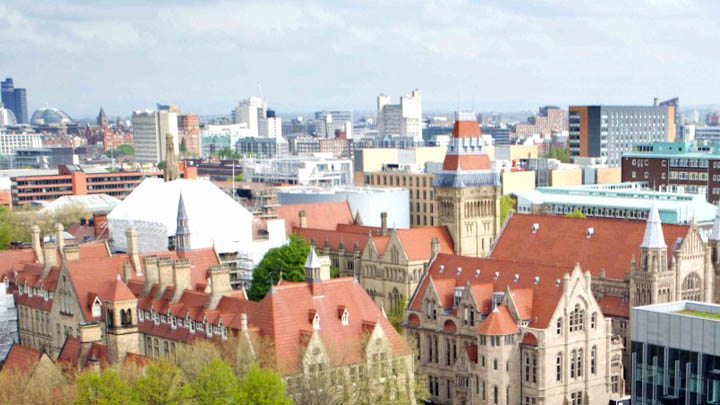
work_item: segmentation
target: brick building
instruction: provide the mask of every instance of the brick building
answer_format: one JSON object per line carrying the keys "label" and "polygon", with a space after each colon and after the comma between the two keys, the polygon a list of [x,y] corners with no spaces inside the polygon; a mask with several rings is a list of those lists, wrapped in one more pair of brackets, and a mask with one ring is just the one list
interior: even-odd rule
{"label": "brick building", "polygon": [[641,181],[646,182],[650,188],[661,191],[682,192],[705,195],[709,202],[716,203],[720,200],[720,143],[696,144],[688,142],[655,142],[648,144],[635,145],[635,151],[623,153],[621,164],[622,172],[621,177],[623,182],[630,181]]}
{"label": "brick building", "polygon": [[200,157],[202,152],[200,137],[199,120],[197,114],[184,114],[178,116],[178,131],[182,145],[184,145],[186,152],[191,156]]}

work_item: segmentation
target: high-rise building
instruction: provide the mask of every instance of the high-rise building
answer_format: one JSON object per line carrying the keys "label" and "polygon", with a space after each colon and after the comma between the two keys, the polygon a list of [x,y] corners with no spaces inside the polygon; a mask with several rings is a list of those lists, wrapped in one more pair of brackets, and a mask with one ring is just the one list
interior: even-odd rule
{"label": "high-rise building", "polygon": [[436,174],[434,186],[439,225],[447,226],[454,240],[455,254],[464,256],[481,257],[488,253],[500,230],[500,180],[499,173],[491,171],[490,159],[483,146],[479,126],[474,113],[467,111],[457,112],[455,125],[441,171]]}
{"label": "high-rise building", "polygon": [[391,104],[391,97],[380,93],[377,99],[377,108],[378,106],[377,121],[378,135],[381,137],[403,137],[410,138],[416,142],[422,142],[422,103],[420,90],[414,89],[410,95],[402,96],[400,100],[400,104]]}
{"label": "high-rise building", "polygon": [[259,136],[259,120],[265,117],[266,104],[263,99],[259,97],[252,96],[245,100],[240,101],[237,107],[232,111],[232,119],[234,123],[247,123],[247,128],[250,130],[251,136]]}
{"label": "high-rise building", "polygon": [[352,139],[353,119],[352,111],[320,111],[315,113],[315,136],[322,138],[335,138],[338,131],[345,131],[347,139]]}
{"label": "high-rise building", "polygon": [[[178,116],[178,130],[181,138],[180,142],[184,147],[186,152],[193,156],[200,156],[202,152],[200,133],[199,124],[199,120],[197,114],[185,114]],[[183,152],[181,147],[178,151]]]}
{"label": "high-rise building", "polygon": [[570,157],[603,157],[609,165],[619,166],[622,153],[632,151],[635,144],[657,141],[674,141],[676,136],[676,117],[679,99],[675,98],[658,104],[656,99],[652,106],[609,106],[603,105],[581,106],[569,106],[569,121]]}
{"label": "high-rise building", "polygon": [[276,116],[275,111],[267,109],[265,120],[261,119],[259,121],[259,136],[263,137],[274,138],[282,138],[282,119]]}
{"label": "high-rise building", "polygon": [[28,123],[28,119],[27,98],[26,89],[22,88],[15,88],[13,78],[7,78],[1,82],[1,100],[5,107],[9,109],[13,112],[18,123]]}
{"label": "high-rise building", "polygon": [[133,138],[136,161],[142,163],[151,163],[156,164],[167,159],[165,155],[167,134],[172,134],[174,142],[174,150],[179,150],[178,139],[178,126],[177,113],[167,110],[151,111],[153,110],[146,110],[142,111],[135,111],[132,116],[133,130]]}

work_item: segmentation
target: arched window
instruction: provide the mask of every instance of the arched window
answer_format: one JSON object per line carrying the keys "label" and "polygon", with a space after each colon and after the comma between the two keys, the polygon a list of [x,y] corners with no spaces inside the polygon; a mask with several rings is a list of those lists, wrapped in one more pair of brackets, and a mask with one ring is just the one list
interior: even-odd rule
{"label": "arched window", "polygon": [[699,276],[695,273],[691,273],[683,279],[681,296],[683,300],[689,300],[700,301],[702,297],[702,283]]}
{"label": "arched window", "polygon": [[575,378],[575,373],[576,365],[575,360],[577,355],[577,351],[576,350],[572,350],[571,355],[569,360],[570,366],[570,378]]}
{"label": "arched window", "polygon": [[583,375],[583,350],[581,347],[579,350],[578,348],[577,365],[577,376],[580,377]]}

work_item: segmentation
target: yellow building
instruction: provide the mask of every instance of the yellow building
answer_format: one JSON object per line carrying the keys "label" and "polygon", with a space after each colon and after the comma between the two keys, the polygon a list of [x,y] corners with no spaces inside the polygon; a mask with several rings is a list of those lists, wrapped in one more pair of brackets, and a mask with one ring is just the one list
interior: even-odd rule
{"label": "yellow building", "polygon": [[411,227],[424,226],[432,226],[436,225],[438,220],[434,194],[433,184],[435,180],[435,173],[429,173],[422,171],[386,170],[365,173],[362,179],[362,184],[380,187],[401,187],[409,190],[410,212],[410,223]]}

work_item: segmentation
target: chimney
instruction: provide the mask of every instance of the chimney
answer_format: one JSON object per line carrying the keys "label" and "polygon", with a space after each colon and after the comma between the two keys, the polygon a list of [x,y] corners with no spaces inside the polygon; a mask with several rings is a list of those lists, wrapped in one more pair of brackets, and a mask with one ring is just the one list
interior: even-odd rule
{"label": "chimney", "polygon": [[124,262],[123,265],[123,281],[124,281],[126,285],[130,280],[132,277],[132,267],[129,262]]}
{"label": "chimney", "polygon": [[246,332],[247,332],[248,328],[248,319],[247,314],[243,312],[242,314],[241,312],[241,331]]}
{"label": "chimney", "polygon": [[173,266],[172,259],[168,257],[159,258],[157,263],[158,269],[158,288],[155,295],[155,299],[160,299],[164,294],[167,288],[173,284]]}
{"label": "chimney", "polygon": [[383,211],[382,213],[381,211],[381,234],[382,236],[386,236],[387,234],[387,212]]}
{"label": "chimney", "polygon": [[210,311],[216,309],[219,302],[223,296],[228,295],[232,292],[232,288],[230,284],[229,266],[220,264],[222,265],[211,265],[209,270],[210,288],[211,286],[210,298],[207,306]]}
{"label": "chimney", "polygon": [[60,252],[63,253],[64,244],[64,240],[63,236],[64,228],[62,224],[60,223],[56,223],[55,228],[56,236],[56,240],[57,248],[58,246]]}
{"label": "chimney", "polygon": [[126,231],[126,237],[127,253],[131,260],[132,264],[135,269],[137,273],[140,273],[140,262],[138,248],[138,242],[137,231],[135,227],[129,227]]}
{"label": "chimney", "polygon": [[57,255],[56,251],[57,247],[56,243],[46,242],[43,246],[44,258],[45,268],[48,269],[53,266],[57,266]]}
{"label": "chimney", "polygon": [[179,301],[186,289],[192,289],[191,282],[191,265],[189,259],[179,259],[173,262],[173,290],[171,302],[175,303]]}
{"label": "chimney", "polygon": [[36,225],[31,225],[31,241],[32,249],[39,263],[44,263],[44,259],[43,252],[40,241],[40,228]]}
{"label": "chimney", "polygon": [[68,261],[72,261],[79,260],[80,258],[80,253],[79,246],[76,244],[69,244],[64,246],[63,251],[63,255],[65,260]]}
{"label": "chimney", "polygon": [[299,214],[299,227],[302,228],[307,228],[307,218],[305,210],[300,210],[298,216]]}
{"label": "chimney", "polygon": [[145,271],[144,283],[144,287],[142,293],[143,296],[147,296],[152,288],[153,285],[158,283],[159,279],[158,268],[158,260],[156,256],[147,256],[143,258]]}
{"label": "chimney", "polygon": [[433,237],[431,240],[431,258],[436,256],[439,252],[439,240],[437,237]]}
{"label": "chimney", "polygon": [[95,237],[99,237],[100,235],[107,226],[107,213],[94,213],[92,223],[93,221],[94,235]]}

